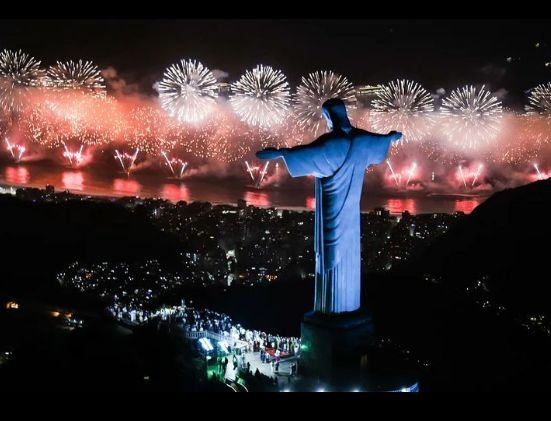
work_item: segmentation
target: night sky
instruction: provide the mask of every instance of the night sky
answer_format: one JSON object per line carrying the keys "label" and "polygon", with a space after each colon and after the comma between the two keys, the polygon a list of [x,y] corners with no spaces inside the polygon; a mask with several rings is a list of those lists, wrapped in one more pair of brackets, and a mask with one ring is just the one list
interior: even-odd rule
{"label": "night sky", "polygon": [[152,84],[159,79],[166,67],[182,58],[196,58],[212,69],[219,69],[229,73],[229,81],[235,80],[248,68],[260,63],[274,66],[284,71],[293,85],[297,85],[302,75],[314,70],[328,69],[345,74],[354,84],[369,83],[383,83],[397,77],[414,79],[433,92],[439,88],[449,90],[466,83],[485,84],[492,90],[505,90],[504,105],[519,106],[524,99],[523,91],[551,79],[551,65],[545,66],[551,59],[550,20],[247,20],[57,20],[3,21],[0,25],[0,48],[23,49],[49,65],[57,59],[63,60],[83,58],[95,61],[101,67],[113,66],[128,83],[136,84],[139,91],[145,94],[153,94]]}

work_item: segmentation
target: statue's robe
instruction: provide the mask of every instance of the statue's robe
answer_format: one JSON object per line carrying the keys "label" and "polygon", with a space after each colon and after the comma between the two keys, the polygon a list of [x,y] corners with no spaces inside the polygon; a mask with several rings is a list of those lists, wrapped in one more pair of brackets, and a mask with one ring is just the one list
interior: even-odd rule
{"label": "statue's robe", "polygon": [[370,164],[377,164],[385,160],[392,139],[391,135],[374,134],[351,126],[346,116],[332,113],[333,130],[321,136],[312,143],[283,150],[282,155],[291,177],[315,176],[315,248],[316,262],[314,311],[329,314],[357,311],[360,306],[361,262],[360,249],[360,202],[365,171]]}

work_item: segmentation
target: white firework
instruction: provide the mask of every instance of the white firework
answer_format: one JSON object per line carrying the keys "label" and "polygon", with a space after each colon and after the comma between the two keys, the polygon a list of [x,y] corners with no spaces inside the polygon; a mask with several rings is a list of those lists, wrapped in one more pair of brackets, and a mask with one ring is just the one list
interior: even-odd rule
{"label": "white firework", "polygon": [[495,141],[501,129],[502,115],[502,106],[500,101],[483,86],[479,89],[471,85],[453,90],[449,97],[443,99],[441,112],[443,117],[443,134],[447,137],[451,144],[463,150],[478,150],[490,145]]}
{"label": "white firework", "polygon": [[161,105],[169,115],[175,118],[181,122],[192,123],[196,123],[202,121],[213,111],[218,95],[218,84],[212,72],[200,62],[195,60],[181,60],[180,62],[170,66],[165,72],[162,79],[158,84],[159,97]]}
{"label": "white firework", "polygon": [[104,79],[99,68],[91,61],[85,61],[81,60],[75,61],[70,60],[66,62],[58,62],[54,65],[48,68],[47,75],[45,81],[45,85],[52,88],[66,90],[76,90],[94,94],[100,96],[105,96],[105,92],[106,88]]}
{"label": "white firework", "polygon": [[353,85],[349,82],[347,78],[331,71],[316,71],[301,79],[301,84],[297,89],[295,111],[297,122],[302,129],[312,131],[316,133],[320,130],[320,125],[324,120],[321,111],[321,107],[324,102],[331,98],[340,98],[349,106],[355,106],[355,94]]}
{"label": "white firework", "polygon": [[257,126],[261,128],[267,128],[281,124],[286,116],[290,102],[290,88],[285,76],[282,72],[269,66],[260,65],[252,70],[247,70],[245,74],[236,82],[231,85],[232,94],[230,98],[231,105],[242,120],[253,126]]}
{"label": "white firework", "polygon": [[402,79],[393,81],[381,87],[376,92],[376,97],[372,103],[373,110],[370,114],[371,124],[376,131],[386,133],[392,130],[400,131],[404,134],[399,143],[410,141],[408,140],[418,141],[427,136],[433,126],[435,121],[432,114],[434,107],[433,99],[429,92],[416,82]]}
{"label": "white firework", "polygon": [[551,117],[551,82],[546,82],[548,83],[541,84],[532,89],[529,94],[528,98],[529,104],[525,107],[528,114],[538,114],[543,115],[547,117]]}
{"label": "white firework", "polygon": [[531,144],[535,149],[544,144],[548,144],[551,140],[551,82],[538,85],[529,92],[528,100],[529,104],[525,108],[527,113],[526,117],[527,125],[524,135],[531,139]]}
{"label": "white firework", "polygon": [[44,70],[40,68],[40,61],[20,50],[16,51],[4,49],[0,54],[0,105],[5,112],[21,112],[25,104],[26,97],[30,88],[40,86],[44,76]]}

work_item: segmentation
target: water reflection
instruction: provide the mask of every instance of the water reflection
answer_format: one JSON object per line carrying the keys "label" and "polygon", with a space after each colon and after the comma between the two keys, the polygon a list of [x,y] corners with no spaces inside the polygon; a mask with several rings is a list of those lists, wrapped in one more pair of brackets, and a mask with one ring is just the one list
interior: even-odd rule
{"label": "water reflection", "polygon": [[174,184],[164,184],[161,194],[163,198],[173,202],[184,201],[188,202],[192,199],[189,190],[185,184],[176,185]]}
{"label": "water reflection", "polygon": [[17,184],[17,185],[22,184],[26,184],[30,182],[30,172],[26,167],[22,166],[18,166],[14,167],[10,166],[5,168],[5,178],[8,183]]}
{"label": "water reflection", "polygon": [[[8,164],[0,169],[0,183],[17,187],[23,186],[44,188],[48,183],[59,189],[65,189],[77,193],[110,196],[162,197],[173,202],[182,201],[208,201],[212,203],[228,203],[235,204],[237,198],[242,198],[252,205],[262,207],[297,208],[315,210],[315,198],[311,189],[306,190],[288,190],[283,186],[278,189],[263,190],[247,189],[241,184],[223,180],[208,181],[189,178],[183,183],[162,181],[152,177],[142,176],[139,180],[89,168],[76,170],[52,168],[39,164],[18,165]],[[384,207],[394,214],[399,214],[406,210],[412,213],[454,212],[459,211],[469,213],[486,199],[482,197],[413,197],[391,198],[366,194],[362,198],[361,211],[369,211],[377,207]]]}
{"label": "water reflection", "polygon": [[456,200],[454,206],[454,211],[461,212],[468,214],[472,212],[480,203],[480,201],[475,199],[470,199],[472,200]]}
{"label": "water reflection", "polygon": [[254,206],[263,207],[268,207],[272,204],[270,202],[267,194],[263,192],[257,192],[247,191],[244,196],[243,199],[247,202],[248,206],[249,204]]}
{"label": "water reflection", "polygon": [[416,214],[416,204],[415,200],[410,198],[406,199],[403,199],[388,199],[386,203],[385,208],[389,210],[391,214],[400,214],[407,210],[411,214]]}
{"label": "water reflection", "polygon": [[141,190],[141,184],[134,180],[128,179],[122,179],[118,178],[113,180],[113,193],[120,195],[129,195],[134,196],[138,195]]}
{"label": "water reflection", "polygon": [[62,174],[62,183],[65,189],[70,191],[72,190],[83,191],[84,187],[84,174],[80,171],[64,171]]}

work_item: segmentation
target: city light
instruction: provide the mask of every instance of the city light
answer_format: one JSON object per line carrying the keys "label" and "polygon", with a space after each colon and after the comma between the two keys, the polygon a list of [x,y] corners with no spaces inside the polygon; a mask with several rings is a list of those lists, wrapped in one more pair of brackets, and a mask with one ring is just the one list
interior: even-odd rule
{"label": "city light", "polygon": [[208,352],[212,351],[214,348],[212,345],[212,344],[208,338],[201,338],[200,337],[199,342],[204,350]]}
{"label": "city light", "polygon": [[224,352],[228,353],[228,349],[229,345],[226,341],[219,341],[218,344],[222,349]]}
{"label": "city light", "polygon": [[11,301],[6,304],[6,309],[19,309],[19,305],[18,303],[14,301]]}

